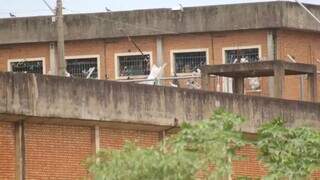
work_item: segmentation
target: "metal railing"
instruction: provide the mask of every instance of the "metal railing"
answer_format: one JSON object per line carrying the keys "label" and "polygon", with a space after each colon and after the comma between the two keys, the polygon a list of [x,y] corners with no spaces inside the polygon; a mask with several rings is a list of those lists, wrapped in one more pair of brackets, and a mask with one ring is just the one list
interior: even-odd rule
{"label": "metal railing", "polygon": [[128,56],[120,56],[118,57],[119,65],[119,76],[121,77],[126,76],[124,77],[130,76],[145,75],[149,75],[150,71],[150,55],[144,55],[146,56],[140,55],[132,55]]}
{"label": "metal railing", "polygon": [[11,62],[10,64],[12,73],[13,72],[18,72],[29,73],[33,73],[42,74],[43,72],[43,65],[42,61],[23,61],[19,62]]}
{"label": "metal railing", "polygon": [[[87,78],[88,74],[91,73],[89,77],[94,79],[98,78],[97,58],[90,58],[88,59],[69,59],[65,62],[67,62],[67,71],[70,75],[71,77],[86,78]],[[93,68],[95,69],[91,72],[90,70],[94,69]]]}
{"label": "metal railing", "polygon": [[195,71],[201,66],[206,64],[206,52],[202,51],[200,52],[190,52],[178,53],[174,53],[175,65],[175,72],[178,73],[191,73],[194,71]]}

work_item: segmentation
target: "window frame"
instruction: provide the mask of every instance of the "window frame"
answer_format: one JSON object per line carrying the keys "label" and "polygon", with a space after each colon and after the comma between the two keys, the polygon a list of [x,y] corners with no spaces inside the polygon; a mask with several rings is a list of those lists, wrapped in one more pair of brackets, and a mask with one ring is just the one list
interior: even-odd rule
{"label": "window frame", "polygon": [[226,57],[225,55],[226,51],[231,50],[236,50],[251,49],[258,49],[259,59],[261,59],[262,55],[261,45],[253,45],[249,46],[240,46],[230,47],[226,47],[222,48],[222,56],[223,62],[221,63],[226,64]]}
{"label": "window frame", "polygon": [[67,61],[70,60],[80,59],[81,61],[81,59],[96,58],[97,60],[97,79],[101,79],[101,75],[100,62],[100,55],[95,54],[93,55],[85,55],[69,56],[65,56],[66,65],[67,67]]}
{"label": "window frame", "polygon": [[[126,56],[131,56],[142,55],[141,52],[128,52],[126,53],[115,53],[114,55],[115,73],[115,79],[117,80],[121,80],[126,79],[129,77],[127,76],[121,76],[120,78],[119,73],[120,75],[119,57]],[[150,57],[150,71],[153,65],[153,60],[152,51],[146,51],[142,53],[145,55],[149,55]],[[129,76],[130,78],[137,79],[143,79],[148,77],[148,75],[132,75],[134,76]]]}
{"label": "window frame", "polygon": [[[197,48],[193,49],[176,49],[170,50],[170,64],[171,68],[170,72],[171,76],[173,76],[176,70],[175,69],[175,53],[184,53],[201,52],[205,52],[206,56],[206,65],[210,64],[209,63],[209,49],[207,48]],[[187,76],[192,75],[192,71],[191,73],[177,73],[177,76]]]}
{"label": "window frame", "polygon": [[45,75],[46,73],[46,64],[45,57],[37,57],[33,58],[24,58],[8,59],[7,62],[7,71],[9,72],[13,72],[12,69],[11,63],[20,62],[27,62],[38,61],[42,61],[42,72],[43,70],[42,74]]}
{"label": "window frame", "polygon": [[[252,49],[258,49],[258,58],[261,59],[262,57],[262,46],[260,45],[250,45],[248,46],[242,46],[226,47],[222,48],[222,63],[225,64],[226,64],[226,51],[231,50],[235,50]],[[232,93],[232,82],[231,85],[231,89],[228,88],[228,87],[230,83],[227,77],[223,77],[223,81],[222,85],[223,84],[222,88],[223,92],[227,92]]]}

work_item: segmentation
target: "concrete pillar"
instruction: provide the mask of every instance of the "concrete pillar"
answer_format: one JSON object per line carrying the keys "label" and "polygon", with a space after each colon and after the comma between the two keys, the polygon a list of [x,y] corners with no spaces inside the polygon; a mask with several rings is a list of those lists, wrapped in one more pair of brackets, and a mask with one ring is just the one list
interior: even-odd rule
{"label": "concrete pillar", "polygon": [[56,57],[56,47],[55,43],[50,43],[49,46],[49,54],[50,58],[49,60],[50,68],[48,74],[51,75],[57,75]]}
{"label": "concrete pillar", "polygon": [[210,84],[210,75],[204,72],[201,72],[201,89],[205,90],[209,90]]}
{"label": "concrete pillar", "polygon": [[233,80],[233,93],[236,94],[244,94],[244,78],[242,77],[235,77]]}
{"label": "concrete pillar", "polygon": [[157,57],[157,62],[156,62],[158,66],[162,66],[164,64],[163,59],[163,41],[161,36],[158,36],[156,41]]}
{"label": "concrete pillar", "polygon": [[97,124],[96,126],[92,127],[92,148],[93,154],[97,154],[95,153],[99,152],[100,148],[100,128]]}
{"label": "concrete pillar", "polygon": [[99,126],[95,126],[95,148],[96,146],[95,150],[96,148],[96,154],[99,150],[100,152],[100,127]]}
{"label": "concrete pillar", "polygon": [[309,100],[313,102],[316,102],[317,100],[317,72],[315,71],[314,73],[310,74],[308,74],[308,81],[307,79],[308,83],[309,95]]}
{"label": "concrete pillar", "polygon": [[[267,35],[267,49],[268,55],[267,59],[270,60],[276,60],[276,30],[270,30]],[[274,97],[274,77],[269,77],[268,80],[268,87],[269,95],[270,97]]]}
{"label": "concrete pillar", "polygon": [[24,128],[24,123],[22,120],[15,123],[15,139],[16,157],[16,179],[19,180],[24,180],[25,178],[25,147]]}
{"label": "concrete pillar", "polygon": [[300,83],[299,81],[300,86],[299,84],[300,88],[300,100],[303,101],[304,99],[304,82],[305,76],[304,75],[300,75],[299,79]]}
{"label": "concrete pillar", "polygon": [[282,64],[276,64],[274,67],[274,94],[276,98],[283,98],[283,94],[285,81],[285,72],[284,68]]}
{"label": "concrete pillar", "polygon": [[[164,64],[163,55],[163,40],[161,36],[158,36],[156,40],[156,45],[157,55],[157,59],[156,63],[158,67],[162,66]],[[159,85],[163,84],[163,82],[159,81]],[[163,71],[161,75],[160,73],[160,77],[163,77]]]}

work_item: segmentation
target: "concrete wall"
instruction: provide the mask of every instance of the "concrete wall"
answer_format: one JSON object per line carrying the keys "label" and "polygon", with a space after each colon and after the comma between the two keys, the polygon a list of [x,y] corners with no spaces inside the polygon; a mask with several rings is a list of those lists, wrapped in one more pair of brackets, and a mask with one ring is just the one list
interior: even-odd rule
{"label": "concrete wall", "polygon": [[[272,28],[289,28],[316,31],[320,31],[320,27],[315,22],[300,6],[295,3],[289,2],[265,2],[259,3],[227,5],[185,8],[183,12],[178,10],[164,9],[156,9],[104,13],[67,15],[65,17],[65,40],[71,40],[109,38],[119,37],[123,37],[127,34],[134,36],[189,33],[237,30]],[[18,18],[0,19],[0,44],[24,43],[29,42],[44,42],[53,41],[56,39],[54,23],[48,15],[43,17],[34,17]],[[307,6],[319,17],[320,15],[319,6],[313,5]]]}
{"label": "concrete wall", "polygon": [[177,119],[181,122],[186,121],[194,122],[209,117],[215,109],[222,107],[232,112],[238,113],[249,119],[243,130],[249,132],[255,132],[257,128],[264,122],[276,117],[280,116],[285,118],[290,126],[299,126],[307,124],[320,128],[320,104],[267,98],[219,93],[185,89],[177,89],[169,87],[156,87],[145,85],[131,84],[107,81],[87,80],[26,74],[0,73],[0,114],[11,114],[27,116],[66,118],[89,120],[124,122],[137,123],[156,125],[174,125],[174,120]]}

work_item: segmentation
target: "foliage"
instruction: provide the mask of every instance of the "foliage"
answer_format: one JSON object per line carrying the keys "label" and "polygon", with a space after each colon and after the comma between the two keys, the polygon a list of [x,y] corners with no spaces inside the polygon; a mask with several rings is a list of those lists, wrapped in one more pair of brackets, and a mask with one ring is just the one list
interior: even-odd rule
{"label": "foliage", "polygon": [[[122,150],[105,150],[98,153],[96,157],[90,158],[87,162],[88,170],[95,175],[96,179],[121,180],[142,180],[146,179],[161,180],[182,180],[195,179],[199,171],[204,171],[207,179],[226,179],[231,177],[231,160],[237,158],[235,150],[245,144],[242,133],[237,130],[236,126],[242,123],[244,119],[233,114],[218,110],[213,114],[211,118],[194,124],[184,123],[181,127],[179,133],[174,136],[169,138],[161,145],[150,148],[140,148],[131,143],[127,143]],[[215,166],[214,171],[208,170],[208,166],[214,164]]]}
{"label": "foliage", "polygon": [[194,179],[199,163],[194,155],[187,152],[171,153],[166,153],[157,148],[149,148],[149,149],[137,147],[135,144],[127,142],[122,150],[105,150],[98,153],[97,158],[99,159],[94,158],[89,160],[89,171],[95,173],[95,179],[122,180],[142,180],[146,179],[159,180],[189,180]]}
{"label": "foliage", "polygon": [[244,122],[244,119],[236,115],[226,112],[222,110],[217,110],[210,119],[202,121],[193,125],[189,124],[183,124],[181,130],[173,140],[172,144],[174,147],[174,149],[181,149],[195,152],[202,161],[202,169],[206,170],[209,165],[215,165],[214,171],[207,170],[208,178],[215,179],[230,178],[232,171],[232,160],[239,157],[236,156],[236,150],[245,144],[242,133],[236,129],[236,126]]}
{"label": "foliage", "polygon": [[259,129],[258,133],[258,137],[257,146],[260,151],[260,158],[267,167],[269,171],[269,175],[266,179],[278,179],[286,177],[290,179],[306,179],[311,173],[311,172],[320,167],[320,133],[309,128],[304,127],[298,128],[288,128],[284,127],[284,123],[281,119],[277,119],[269,123],[265,124]]}

